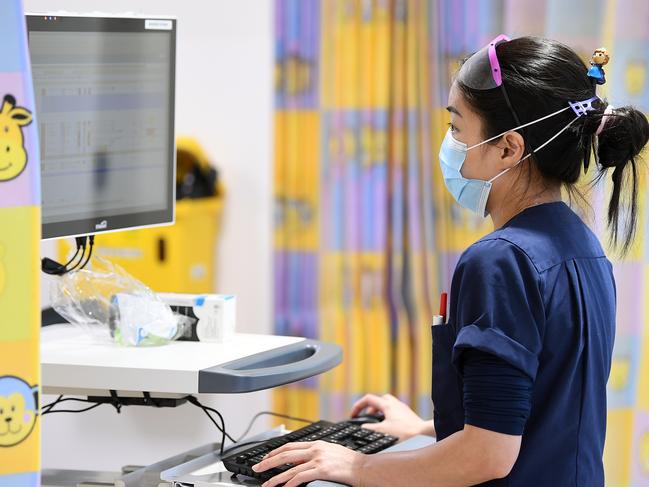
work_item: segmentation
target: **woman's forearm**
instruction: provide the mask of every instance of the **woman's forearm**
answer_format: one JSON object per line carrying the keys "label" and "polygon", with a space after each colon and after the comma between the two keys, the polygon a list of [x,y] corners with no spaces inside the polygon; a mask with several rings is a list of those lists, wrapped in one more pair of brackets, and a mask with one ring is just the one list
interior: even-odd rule
{"label": "woman's forearm", "polygon": [[429,421],[424,421],[424,424],[422,429],[420,432],[421,435],[425,435],[430,436],[435,438],[436,434],[434,426],[434,421],[432,420],[427,420]]}
{"label": "woman's forearm", "polygon": [[359,486],[364,487],[443,487],[470,486],[507,475],[515,463],[520,447],[520,437],[501,434],[468,426],[463,430],[456,433],[436,444],[418,450],[366,456],[359,474]]}

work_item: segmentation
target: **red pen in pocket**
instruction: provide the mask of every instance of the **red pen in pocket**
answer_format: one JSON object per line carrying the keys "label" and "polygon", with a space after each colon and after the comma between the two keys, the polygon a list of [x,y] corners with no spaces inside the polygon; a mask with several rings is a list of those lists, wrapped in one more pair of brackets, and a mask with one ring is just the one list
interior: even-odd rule
{"label": "red pen in pocket", "polygon": [[442,291],[440,299],[440,315],[433,315],[433,326],[442,324],[446,323],[447,307],[447,293]]}
{"label": "red pen in pocket", "polygon": [[446,323],[447,315],[447,301],[448,297],[446,292],[442,292],[441,294],[440,303],[440,314],[443,318],[443,322]]}

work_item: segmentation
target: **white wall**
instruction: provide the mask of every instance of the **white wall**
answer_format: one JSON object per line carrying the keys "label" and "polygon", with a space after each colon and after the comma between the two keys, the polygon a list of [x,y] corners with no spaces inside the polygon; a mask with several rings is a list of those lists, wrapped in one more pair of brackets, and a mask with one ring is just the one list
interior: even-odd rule
{"label": "white wall", "polygon": [[[238,294],[238,326],[240,331],[267,332],[271,330],[271,247],[272,85],[272,0],[24,0],[26,12],[45,12],[57,10],[118,13],[129,11],[145,14],[174,15],[178,18],[177,88],[176,133],[194,135],[202,142],[208,153],[217,163],[227,188],[223,230],[218,251],[217,279],[219,291]],[[107,406],[79,415],[58,414],[43,417],[43,468],[118,469],[124,464],[146,464],[215,439],[216,430],[198,409],[188,405],[176,410],[145,410],[127,407],[119,417]],[[269,395],[263,392],[242,396],[227,396],[204,399],[224,412],[227,427],[239,435],[251,416],[259,410],[268,409]],[[54,256],[54,245],[48,242],[43,244],[43,254]],[[43,299],[47,303],[47,288],[44,280]],[[265,421],[259,420],[259,429],[265,426]]]}

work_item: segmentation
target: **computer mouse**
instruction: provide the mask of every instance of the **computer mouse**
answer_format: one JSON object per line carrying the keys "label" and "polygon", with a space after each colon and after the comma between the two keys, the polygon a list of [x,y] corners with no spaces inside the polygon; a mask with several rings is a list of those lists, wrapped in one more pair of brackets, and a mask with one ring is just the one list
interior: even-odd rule
{"label": "computer mouse", "polygon": [[347,420],[348,423],[359,425],[369,423],[377,423],[381,422],[385,419],[385,415],[381,412],[372,413],[360,414]]}

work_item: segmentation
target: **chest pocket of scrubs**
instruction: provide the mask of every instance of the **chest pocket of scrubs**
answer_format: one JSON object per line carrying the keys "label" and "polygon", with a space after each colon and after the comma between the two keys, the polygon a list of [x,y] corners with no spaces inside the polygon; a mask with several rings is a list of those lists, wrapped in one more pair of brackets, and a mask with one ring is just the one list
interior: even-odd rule
{"label": "chest pocket of scrubs", "polygon": [[452,363],[452,352],[456,337],[454,327],[449,324],[432,326],[432,399],[434,406],[434,421],[438,441],[462,429],[464,425],[464,412],[462,396],[462,384],[461,379]]}

